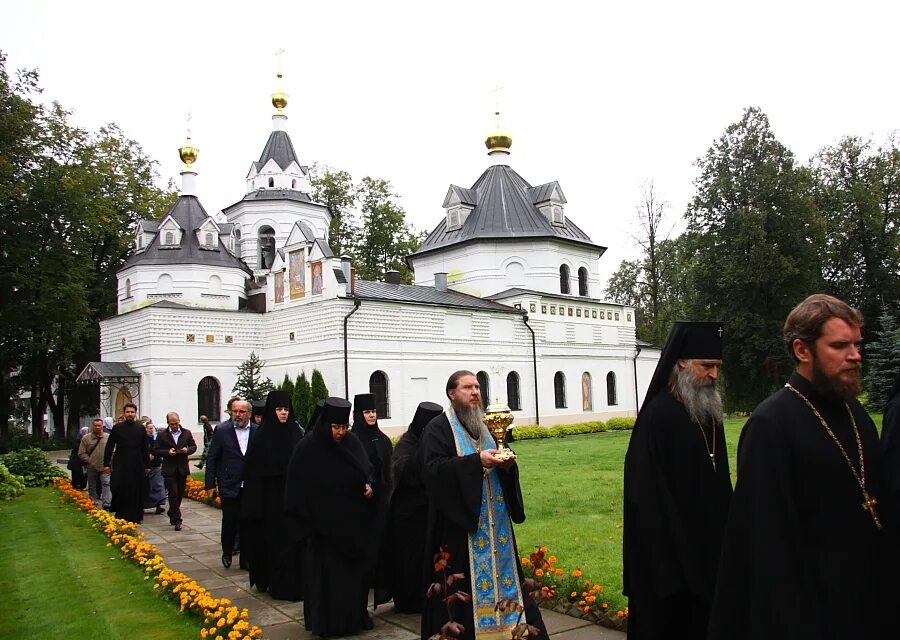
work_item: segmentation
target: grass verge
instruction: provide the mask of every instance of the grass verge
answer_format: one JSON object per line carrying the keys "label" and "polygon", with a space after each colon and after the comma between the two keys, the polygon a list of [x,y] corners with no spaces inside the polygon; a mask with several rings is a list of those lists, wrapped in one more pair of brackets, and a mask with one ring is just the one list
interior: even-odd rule
{"label": "grass verge", "polygon": [[82,512],[61,504],[57,493],[51,488],[29,488],[21,498],[0,503],[0,586],[4,595],[0,600],[0,635],[22,639],[58,639],[82,638],[118,640],[127,637],[152,637],[156,640],[200,637],[201,620],[183,615],[175,605],[158,597],[145,580],[143,569],[124,560],[118,550],[106,548],[106,538],[92,528]]}

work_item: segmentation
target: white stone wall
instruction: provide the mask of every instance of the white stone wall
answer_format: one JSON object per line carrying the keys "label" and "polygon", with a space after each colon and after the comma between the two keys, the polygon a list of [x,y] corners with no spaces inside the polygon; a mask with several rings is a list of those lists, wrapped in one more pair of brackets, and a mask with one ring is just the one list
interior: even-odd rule
{"label": "white stone wall", "polygon": [[433,286],[435,273],[447,272],[449,288],[481,297],[488,296],[515,287],[551,292],[560,292],[560,265],[567,264],[570,270],[570,294],[578,295],[578,269],[584,266],[588,275],[588,297],[599,298],[602,288],[599,275],[597,250],[551,239],[495,242],[484,241],[468,243],[412,258],[411,263],[415,273],[415,285]]}
{"label": "white stone wall", "polygon": [[[242,269],[200,265],[147,265],[139,264],[118,272],[118,314],[127,313],[161,300],[170,300],[184,305],[215,309],[238,310],[241,299],[246,297],[245,288],[247,274]],[[131,296],[126,295],[130,286]]]}

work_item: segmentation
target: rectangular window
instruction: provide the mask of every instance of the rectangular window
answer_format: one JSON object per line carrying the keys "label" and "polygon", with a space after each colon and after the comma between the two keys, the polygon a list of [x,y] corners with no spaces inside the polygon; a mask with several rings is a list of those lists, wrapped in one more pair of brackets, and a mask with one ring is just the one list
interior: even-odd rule
{"label": "rectangular window", "polygon": [[595,319],[598,317],[597,314],[597,310],[592,310],[592,318]]}
{"label": "rectangular window", "polygon": [[205,338],[206,343],[214,343],[215,340],[214,335],[206,335]]}
{"label": "rectangular window", "polygon": [[580,318],[582,315],[582,310],[581,308],[577,308],[576,311],[576,316]]}
{"label": "rectangular window", "polygon": [[556,307],[555,305],[551,305],[550,308],[550,314],[552,315],[556,315]]}

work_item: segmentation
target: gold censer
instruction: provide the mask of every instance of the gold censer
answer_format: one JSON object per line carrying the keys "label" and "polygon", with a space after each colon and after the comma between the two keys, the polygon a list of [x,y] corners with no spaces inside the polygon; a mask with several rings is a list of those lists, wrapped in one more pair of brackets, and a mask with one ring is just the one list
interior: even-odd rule
{"label": "gold censer", "polygon": [[504,445],[507,431],[514,419],[512,412],[506,404],[495,401],[495,403],[488,406],[484,416],[483,421],[497,442],[497,452],[493,455],[500,460],[510,460],[516,457],[515,453]]}

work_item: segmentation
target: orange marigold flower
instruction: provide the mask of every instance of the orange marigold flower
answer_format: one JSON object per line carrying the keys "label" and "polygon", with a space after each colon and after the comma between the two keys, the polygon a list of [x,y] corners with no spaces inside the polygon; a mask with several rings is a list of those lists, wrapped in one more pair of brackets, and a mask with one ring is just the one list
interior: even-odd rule
{"label": "orange marigold flower", "polygon": [[526,566],[530,564],[530,560],[526,557],[522,557],[521,560],[521,564],[524,566]]}
{"label": "orange marigold flower", "polygon": [[623,611],[620,610],[616,612],[617,617],[619,618],[623,618],[625,615]]}
{"label": "orange marigold flower", "polygon": [[585,613],[589,613],[590,611],[590,607],[588,606],[586,606],[581,610]]}
{"label": "orange marigold flower", "polygon": [[546,546],[541,546],[540,548],[540,552],[545,554],[549,551],[548,550]]}
{"label": "orange marigold flower", "polygon": [[578,578],[582,576],[582,572],[578,569],[576,569],[572,571],[572,576],[576,578]]}
{"label": "orange marigold flower", "polygon": [[608,604],[604,602],[604,603],[601,604],[601,608],[605,610],[606,609],[608,608]]}
{"label": "orange marigold flower", "polygon": [[541,577],[544,575],[544,571],[542,569],[538,569],[534,572],[537,577]]}
{"label": "orange marigold flower", "polygon": [[555,556],[551,555],[548,560],[549,563],[552,564],[557,562],[557,558]]}
{"label": "orange marigold flower", "polygon": [[564,572],[563,571],[562,569],[558,568],[554,571],[557,576],[562,576]]}
{"label": "orange marigold flower", "polygon": [[570,595],[571,598],[576,598],[577,596],[577,592],[572,591]]}

